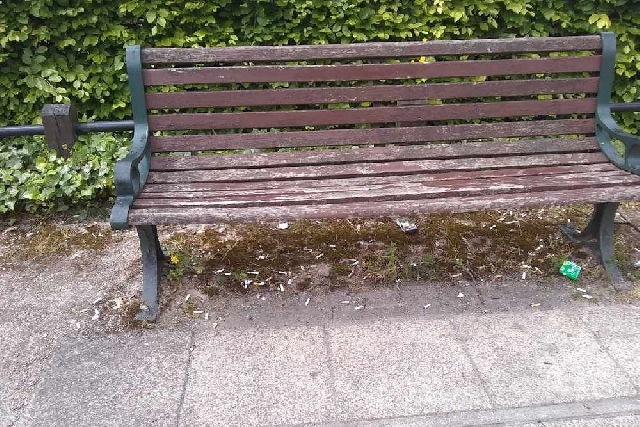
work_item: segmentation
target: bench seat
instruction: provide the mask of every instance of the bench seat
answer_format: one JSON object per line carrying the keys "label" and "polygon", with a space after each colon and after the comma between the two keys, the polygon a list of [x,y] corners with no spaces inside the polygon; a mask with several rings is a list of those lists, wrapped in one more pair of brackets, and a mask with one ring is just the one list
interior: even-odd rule
{"label": "bench seat", "polygon": [[640,177],[619,169],[602,153],[594,137],[526,140],[494,143],[478,142],[451,144],[334,150],[318,152],[288,152],[218,156],[154,157],[145,187],[132,206],[130,221],[134,224],[180,224],[189,222],[208,223],[268,220],[347,218],[361,211],[376,216],[408,215],[417,212],[465,212],[488,208],[511,208],[627,200],[640,197]]}

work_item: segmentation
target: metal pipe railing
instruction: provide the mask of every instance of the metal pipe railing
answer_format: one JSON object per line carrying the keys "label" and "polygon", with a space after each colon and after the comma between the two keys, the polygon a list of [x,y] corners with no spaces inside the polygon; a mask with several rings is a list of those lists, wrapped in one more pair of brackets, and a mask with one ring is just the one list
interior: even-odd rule
{"label": "metal pipe railing", "polygon": [[134,129],[134,124],[133,120],[123,120],[119,121],[101,121],[95,122],[77,123],[75,128],[78,133],[103,132],[109,132],[130,131]]}
{"label": "metal pipe railing", "polygon": [[44,135],[45,131],[43,125],[24,125],[22,126],[9,126],[0,128],[0,137],[26,136],[40,135]]}
{"label": "metal pipe railing", "polygon": [[[109,132],[130,131],[134,129],[134,124],[132,120],[123,120],[121,121],[100,121],[96,122],[76,123],[75,128],[76,132],[80,134],[95,132]],[[26,136],[43,135],[45,134],[45,129],[43,125],[24,125],[22,126],[14,126],[0,127],[0,137]]]}
{"label": "metal pipe railing", "polygon": [[640,101],[635,101],[637,102],[621,103],[615,103],[611,104],[611,110],[615,112],[640,112]]}

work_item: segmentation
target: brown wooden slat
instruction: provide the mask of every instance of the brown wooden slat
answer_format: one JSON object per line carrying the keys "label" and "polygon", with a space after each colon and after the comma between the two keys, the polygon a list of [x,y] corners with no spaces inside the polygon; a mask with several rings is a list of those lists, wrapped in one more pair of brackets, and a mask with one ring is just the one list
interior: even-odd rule
{"label": "brown wooden slat", "polygon": [[150,136],[149,140],[152,152],[180,152],[233,149],[263,149],[279,147],[338,146],[401,143],[406,145],[432,141],[451,141],[469,139],[518,137],[572,134],[593,134],[595,130],[595,119],[562,119],[478,124],[449,125],[413,127],[359,129],[344,129],[271,133],[251,133],[220,135],[196,135]]}
{"label": "brown wooden slat", "polygon": [[[376,184],[383,185],[398,183],[398,178],[393,176],[338,179],[301,180],[285,181],[262,181],[221,183],[217,182],[193,183],[161,184],[147,183],[138,198],[160,198],[167,197],[173,193],[196,193],[216,191],[242,194],[246,192],[261,189],[270,189],[282,192],[293,191],[302,186],[309,188],[340,188],[344,186],[364,186]],[[415,175],[402,176],[402,183],[430,182],[465,179],[470,181],[475,179],[542,175],[547,176],[589,172],[603,172],[620,171],[617,167],[609,162],[595,164],[563,166],[537,167],[522,169],[488,169],[473,171],[438,172]]]}
{"label": "brown wooden slat", "polygon": [[640,178],[626,172],[619,170],[606,173],[600,172],[590,172],[567,175],[486,178],[473,180],[459,180],[409,183],[399,182],[383,185],[376,184],[367,186],[345,186],[333,189],[300,187],[285,193],[268,189],[248,191],[241,195],[227,192],[193,193],[174,193],[172,197],[137,199],[134,203],[134,208],[167,207],[250,207],[348,203],[369,201],[374,202],[462,196],[473,196],[493,194],[506,194],[581,188],[611,186],[622,184],[640,183]]}
{"label": "brown wooden slat", "polygon": [[[560,185],[566,188],[572,185],[582,185],[586,182],[595,183],[616,178],[634,179],[640,183],[640,179],[618,168],[604,168],[603,164],[590,165],[559,166],[543,168],[530,168],[540,170],[545,169],[545,173],[529,173],[529,169],[505,169],[423,174],[407,176],[400,180],[392,176],[325,180],[277,181],[280,186],[275,186],[262,182],[232,183],[225,185],[212,185],[208,190],[192,191],[180,191],[177,184],[171,189],[162,193],[145,191],[138,196],[138,200],[150,200],[155,203],[169,198],[179,201],[197,201],[250,202],[263,200],[276,203],[304,204],[327,199],[356,196],[370,197],[377,200],[379,196],[385,197],[388,195],[411,198],[411,194],[422,194],[423,190],[430,194],[438,194],[448,188],[454,191],[472,186],[480,191],[502,190],[503,183],[506,189],[517,185],[519,189],[530,185],[535,187],[541,185]],[[245,184],[235,188],[229,187],[235,184]],[[572,172],[567,170],[578,168],[582,170]],[[331,181],[333,185],[328,185],[326,181]]]}
{"label": "brown wooden slat", "polygon": [[308,45],[290,46],[246,46],[215,48],[142,48],[142,62],[151,64],[226,62],[295,61],[318,59],[337,59],[432,56],[443,55],[492,54],[505,53],[597,50],[601,49],[601,36],[553,37],[496,39],[460,40],[437,40],[425,42],[382,42],[351,44]]}
{"label": "brown wooden slat", "polygon": [[595,137],[584,137],[582,138],[551,138],[535,140],[511,141],[503,141],[498,143],[476,142],[469,142],[454,144],[438,144],[423,146],[381,147],[374,148],[331,150],[314,150],[306,151],[227,155],[206,155],[181,157],[153,156],[150,167],[152,171],[169,171],[274,167],[376,162],[406,160],[459,158],[464,157],[495,156],[596,151],[600,149]]}
{"label": "brown wooden slat", "polygon": [[263,180],[267,181],[300,179],[345,178],[363,176],[370,176],[407,175],[438,171],[469,170],[507,168],[524,168],[540,166],[587,164],[601,163],[607,160],[603,153],[590,153],[548,154],[525,156],[443,160],[421,160],[341,165],[329,165],[298,167],[192,171],[166,172],[150,172],[147,183],[175,183],[198,182],[235,182]]}
{"label": "brown wooden slat", "polygon": [[601,55],[585,56],[483,60],[453,61],[426,63],[405,63],[383,64],[285,66],[241,66],[150,69],[143,70],[144,84],[148,86],[168,85],[228,83],[314,82],[319,81],[358,81],[427,78],[487,76],[552,73],[592,72],[600,70]]}
{"label": "brown wooden slat", "polygon": [[571,99],[507,101],[460,104],[429,105],[421,106],[356,108],[335,110],[306,110],[259,112],[183,114],[153,115],[148,118],[150,131],[177,130],[193,130],[251,128],[289,127],[401,122],[406,121],[441,121],[445,120],[527,116],[582,114],[595,112],[596,98]]}
{"label": "brown wooden slat", "polygon": [[516,80],[451,83],[441,83],[414,85],[381,85],[362,87],[336,87],[248,90],[198,91],[163,93],[146,93],[147,109],[251,106],[286,105],[341,103],[372,101],[387,101],[429,99],[447,99],[494,96],[515,96],[547,94],[597,93],[599,77],[584,78]]}
{"label": "brown wooden slat", "polygon": [[575,204],[627,201],[640,199],[640,186],[633,184],[627,186],[609,186],[601,188],[591,188],[516,194],[495,195],[472,197],[451,197],[436,199],[414,200],[383,202],[363,202],[344,204],[307,205],[287,206],[273,206],[250,209],[244,208],[173,208],[151,209],[132,209],[129,215],[129,221],[132,225],[145,224],[207,224],[225,222],[239,222],[256,221],[349,218],[360,217],[372,218],[386,216],[426,214],[433,213],[457,213],[501,209],[512,209],[541,206],[561,206]]}

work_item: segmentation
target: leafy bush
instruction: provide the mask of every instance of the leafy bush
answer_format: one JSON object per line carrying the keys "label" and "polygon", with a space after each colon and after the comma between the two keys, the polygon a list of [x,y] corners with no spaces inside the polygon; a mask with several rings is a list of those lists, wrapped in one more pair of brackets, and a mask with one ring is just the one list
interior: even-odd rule
{"label": "leafy bush", "polygon": [[32,211],[55,208],[59,210],[65,210],[69,204],[89,204],[93,201],[113,195],[113,166],[115,161],[126,154],[129,139],[106,134],[93,134],[79,137],[69,159],[60,158],[50,151],[42,138],[25,137],[0,140],[0,214],[18,210]]}
{"label": "leafy bush", "polygon": [[202,46],[340,43],[379,40],[407,40],[497,37],[510,35],[527,36],[593,34],[603,29],[614,31],[618,35],[619,47],[616,89],[616,100],[630,101],[639,98],[640,62],[640,19],[636,0],[497,0],[490,2],[474,0],[390,0],[385,2],[362,0],[261,0],[251,2],[232,0],[84,0],[80,2],[40,0],[20,1],[0,0],[0,90],[4,95],[0,100],[0,125],[37,122],[38,112],[43,103],[74,103],[86,118],[119,118],[130,116],[124,64],[124,46],[134,43],[151,46],[195,47]]}

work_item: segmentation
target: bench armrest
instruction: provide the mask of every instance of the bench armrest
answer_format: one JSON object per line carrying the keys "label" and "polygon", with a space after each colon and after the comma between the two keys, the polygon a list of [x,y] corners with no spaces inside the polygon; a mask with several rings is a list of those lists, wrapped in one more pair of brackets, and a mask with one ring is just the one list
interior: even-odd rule
{"label": "bench armrest", "polygon": [[[602,150],[612,162],[621,168],[635,174],[640,175],[640,136],[633,135],[621,129],[612,116],[610,106],[610,104],[598,106],[596,117],[596,135]],[[624,144],[624,154],[620,155],[618,151],[612,144],[612,139],[618,140]]]}
{"label": "bench armrest", "polygon": [[126,229],[129,227],[128,220],[128,215],[129,209],[135,198],[142,189],[149,173],[150,153],[148,141],[148,127],[145,123],[135,126],[131,149],[127,156],[116,163],[114,171],[114,178],[117,198],[111,213],[110,223],[113,229]]}

